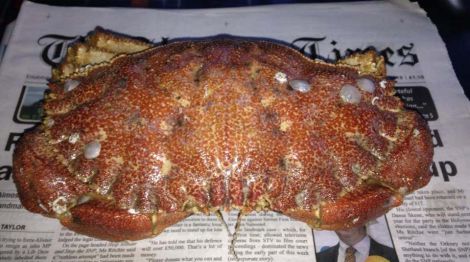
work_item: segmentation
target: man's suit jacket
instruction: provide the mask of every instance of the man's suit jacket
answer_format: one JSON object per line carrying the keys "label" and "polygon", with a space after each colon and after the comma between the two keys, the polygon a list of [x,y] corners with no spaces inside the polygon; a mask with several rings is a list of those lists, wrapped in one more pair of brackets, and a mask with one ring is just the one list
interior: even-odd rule
{"label": "man's suit jacket", "polygon": [[[383,257],[387,259],[391,262],[399,262],[398,258],[396,254],[395,250],[389,247],[382,245],[374,240],[375,239],[370,238],[370,245],[369,256],[375,255]],[[316,254],[317,262],[336,262],[338,257],[339,243],[338,244]]]}

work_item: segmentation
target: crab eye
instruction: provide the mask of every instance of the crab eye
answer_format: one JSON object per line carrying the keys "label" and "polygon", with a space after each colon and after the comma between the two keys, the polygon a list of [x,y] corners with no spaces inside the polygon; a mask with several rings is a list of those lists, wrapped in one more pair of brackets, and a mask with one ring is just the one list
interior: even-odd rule
{"label": "crab eye", "polygon": [[379,84],[381,88],[386,88],[387,81],[383,80],[382,81],[381,80]]}
{"label": "crab eye", "polygon": [[68,142],[72,144],[74,144],[79,140],[80,136],[78,133],[74,133],[70,135],[68,139]]}
{"label": "crab eye", "polygon": [[281,72],[278,72],[276,73],[274,78],[280,83],[282,84],[283,83],[287,82],[287,75],[285,73]]}

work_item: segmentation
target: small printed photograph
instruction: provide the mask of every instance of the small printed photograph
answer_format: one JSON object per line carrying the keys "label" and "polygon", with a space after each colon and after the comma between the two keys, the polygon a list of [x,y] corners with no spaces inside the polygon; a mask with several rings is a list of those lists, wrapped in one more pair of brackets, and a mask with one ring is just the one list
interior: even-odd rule
{"label": "small printed photograph", "polygon": [[35,123],[40,122],[43,115],[42,102],[43,104],[44,94],[48,87],[40,86],[28,86],[24,85],[16,110],[14,120],[19,123]]}
{"label": "small printed photograph", "polygon": [[395,89],[398,95],[404,103],[405,108],[412,110],[416,110],[425,120],[430,121],[434,121],[438,119],[438,113],[429,89],[423,86],[396,86]]}
{"label": "small printed photograph", "polygon": [[314,230],[314,240],[317,262],[398,262],[399,261],[393,244],[387,222],[384,215],[364,225],[346,230],[331,231],[323,230]]}

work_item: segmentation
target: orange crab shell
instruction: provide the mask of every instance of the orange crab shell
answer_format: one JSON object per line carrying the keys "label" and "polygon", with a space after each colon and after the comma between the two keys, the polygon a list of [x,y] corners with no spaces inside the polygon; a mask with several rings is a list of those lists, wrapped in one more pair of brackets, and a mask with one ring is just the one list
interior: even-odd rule
{"label": "orange crab shell", "polygon": [[[393,82],[386,80],[383,59],[372,52],[354,55],[336,64],[310,60],[291,48],[269,42],[226,39],[211,41],[179,42],[151,48],[144,43],[132,42],[140,52],[93,60],[97,65],[85,66],[90,58],[66,60],[68,64],[55,69],[48,98],[44,106],[47,114],[43,124],[23,136],[14,153],[14,179],[23,205],[30,211],[58,218],[64,226],[86,235],[116,241],[151,237],[194,213],[238,209],[244,213],[272,210],[304,222],[314,228],[341,229],[360,225],[385,213],[402,202],[405,195],[427,184],[430,178],[429,168],[433,152],[430,133],[425,122],[417,113],[404,109],[403,104],[394,94]],[[103,35],[104,40],[127,41],[110,35]],[[120,53],[131,53],[137,50],[133,47]],[[104,48],[86,47],[95,51]]]}

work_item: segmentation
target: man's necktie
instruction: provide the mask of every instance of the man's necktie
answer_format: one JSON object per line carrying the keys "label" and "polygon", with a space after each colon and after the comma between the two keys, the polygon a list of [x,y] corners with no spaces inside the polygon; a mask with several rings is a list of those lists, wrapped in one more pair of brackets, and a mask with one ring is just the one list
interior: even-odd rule
{"label": "man's necktie", "polygon": [[355,255],[356,250],[355,250],[353,246],[352,248],[351,246],[347,248],[345,254],[345,258],[344,262],[356,262]]}

